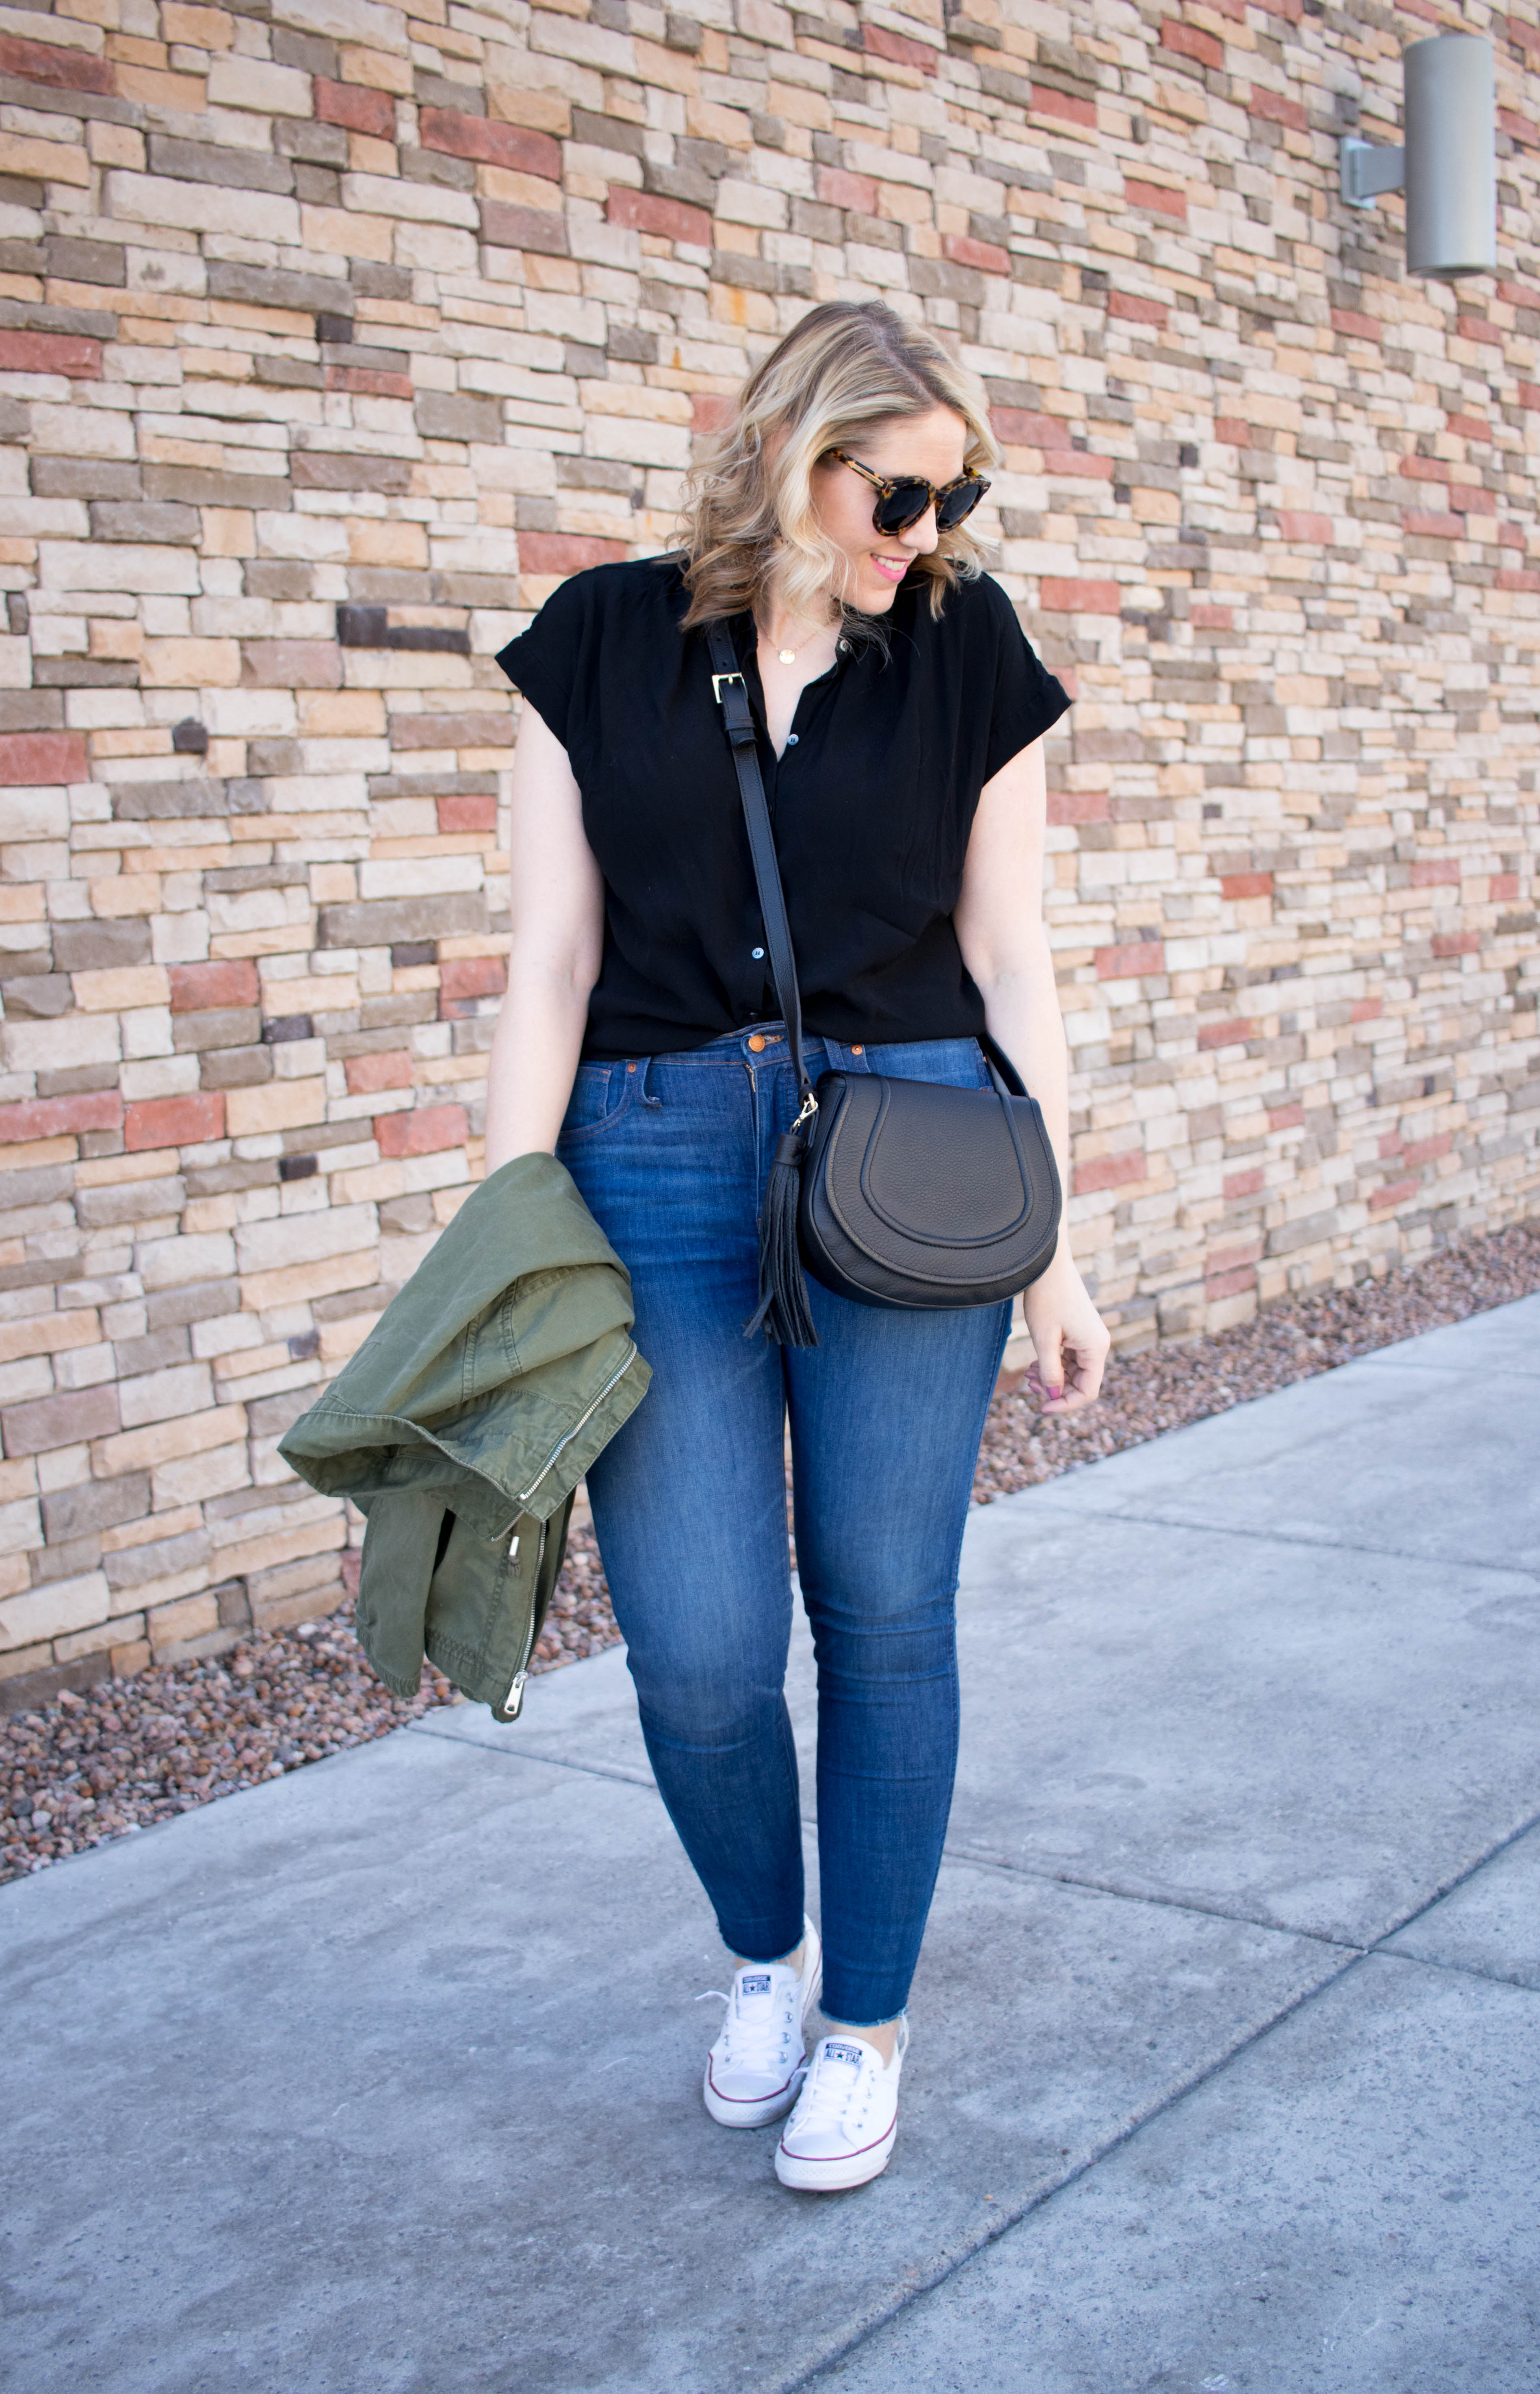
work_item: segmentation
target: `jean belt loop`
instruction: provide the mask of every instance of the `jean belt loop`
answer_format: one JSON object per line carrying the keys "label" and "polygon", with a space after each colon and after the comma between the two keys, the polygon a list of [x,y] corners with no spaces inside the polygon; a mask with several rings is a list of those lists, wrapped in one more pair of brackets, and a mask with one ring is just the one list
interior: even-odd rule
{"label": "jean belt loop", "polygon": [[644,1106],[659,1109],[664,1101],[651,1088],[651,1076],[656,1059],[654,1055],[650,1054],[643,1059],[639,1093]]}

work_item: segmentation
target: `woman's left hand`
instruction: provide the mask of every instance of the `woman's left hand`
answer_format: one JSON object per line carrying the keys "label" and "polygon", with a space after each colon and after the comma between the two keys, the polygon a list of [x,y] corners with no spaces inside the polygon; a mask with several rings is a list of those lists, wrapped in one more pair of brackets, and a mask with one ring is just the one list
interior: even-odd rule
{"label": "woman's left hand", "polygon": [[1094,1307],[1068,1249],[1061,1243],[1051,1265],[1024,1293],[1025,1322],[1037,1357],[1026,1376],[1045,1413],[1060,1418],[1085,1410],[1097,1401],[1111,1344],[1110,1334]]}

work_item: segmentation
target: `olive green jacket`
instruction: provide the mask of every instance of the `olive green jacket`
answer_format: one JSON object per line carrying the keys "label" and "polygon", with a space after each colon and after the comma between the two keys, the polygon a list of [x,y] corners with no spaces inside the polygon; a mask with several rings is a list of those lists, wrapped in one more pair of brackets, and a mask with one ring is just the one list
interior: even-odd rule
{"label": "olive green jacket", "polygon": [[317,1491],[349,1497],[367,1516],[357,1616],[359,1639],[379,1677],[402,1698],[416,1694],[424,1652],[457,1686],[505,1721],[518,1717],[528,1663],[559,1572],[575,1484],[644,1395],[652,1374],[628,1334],[633,1318],[629,1279],[560,1163],[536,1152],[508,1162],[476,1189],[327,1391],[284,1435],[279,1451]]}

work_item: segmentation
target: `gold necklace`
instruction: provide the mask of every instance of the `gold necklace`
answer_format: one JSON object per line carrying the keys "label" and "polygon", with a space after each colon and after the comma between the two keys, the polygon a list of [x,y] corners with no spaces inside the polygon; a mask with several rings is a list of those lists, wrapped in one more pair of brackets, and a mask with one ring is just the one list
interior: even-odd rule
{"label": "gold necklace", "polygon": [[[810,640],[800,643],[798,649],[778,648],[776,651],[779,662],[786,665],[794,664],[798,655],[810,644]],[[818,637],[816,633],[809,638]],[[827,630],[833,627],[825,626]]]}

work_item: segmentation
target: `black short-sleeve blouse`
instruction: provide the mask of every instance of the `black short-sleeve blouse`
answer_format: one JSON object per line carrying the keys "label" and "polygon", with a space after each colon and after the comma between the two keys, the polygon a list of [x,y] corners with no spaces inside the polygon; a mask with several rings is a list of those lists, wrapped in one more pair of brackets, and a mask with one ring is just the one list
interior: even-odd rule
{"label": "black short-sleeve blouse", "polygon": [[[924,590],[902,585],[888,621],[888,652],[857,645],[801,693],[785,753],[776,760],[766,734],[752,617],[730,625],[760,727],[761,753],[809,1032],[852,1044],[975,1036],[984,1026],[983,1000],[965,967],[951,918],[981,786],[1064,713],[1070,700],[1027,643],[1005,591],[984,576],[956,587],[935,620]],[[680,636],[688,601],[676,558],[599,566],[567,580],[497,661],[564,745],[582,796],[585,831],[605,881],[606,927],[601,971],[591,1000],[584,1054],[602,1059],[686,1049],[778,1014],[735,775],[701,633]]]}

